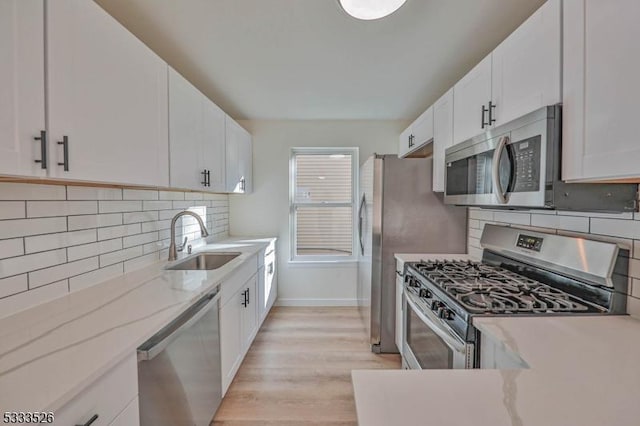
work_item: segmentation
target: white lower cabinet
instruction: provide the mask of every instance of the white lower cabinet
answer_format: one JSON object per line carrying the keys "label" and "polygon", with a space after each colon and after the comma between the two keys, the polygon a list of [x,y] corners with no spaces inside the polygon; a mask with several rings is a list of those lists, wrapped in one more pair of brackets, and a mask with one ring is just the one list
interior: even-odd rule
{"label": "white lower cabinet", "polygon": [[527,363],[519,357],[506,349],[503,343],[497,342],[491,339],[482,334],[480,344],[480,368],[485,369],[521,369],[528,368]]}
{"label": "white lower cabinet", "polygon": [[[60,409],[55,412],[55,424],[63,426],[83,425],[97,415],[91,426],[105,426],[113,424],[118,425],[136,426],[139,424],[137,404],[138,387],[137,374],[137,355],[133,354],[127,358],[89,386],[73,399]],[[131,405],[133,401],[135,408]]]}

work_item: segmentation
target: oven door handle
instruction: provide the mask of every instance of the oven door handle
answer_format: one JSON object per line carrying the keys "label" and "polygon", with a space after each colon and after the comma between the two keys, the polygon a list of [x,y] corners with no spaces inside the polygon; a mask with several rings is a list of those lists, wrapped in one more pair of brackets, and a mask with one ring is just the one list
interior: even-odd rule
{"label": "oven door handle", "polygon": [[420,319],[452,349],[461,354],[465,354],[466,347],[466,343],[451,331],[438,324],[438,321],[428,318],[434,314],[423,312],[411,299],[411,295],[407,295],[405,299],[409,306]]}
{"label": "oven door handle", "polygon": [[499,168],[502,155],[505,150],[506,146],[509,142],[509,135],[501,137],[495,150],[492,162],[492,171],[493,191],[497,198],[500,204],[507,204],[506,190],[502,188],[500,181],[500,172]]}

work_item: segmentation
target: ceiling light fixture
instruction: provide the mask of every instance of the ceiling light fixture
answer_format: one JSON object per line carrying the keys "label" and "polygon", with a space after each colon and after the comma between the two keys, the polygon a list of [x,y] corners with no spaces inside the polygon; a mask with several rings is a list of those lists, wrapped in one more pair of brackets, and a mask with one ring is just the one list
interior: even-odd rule
{"label": "ceiling light fixture", "polygon": [[407,0],[338,0],[343,9],[350,15],[358,19],[365,20],[373,20],[382,18],[391,14],[400,8]]}

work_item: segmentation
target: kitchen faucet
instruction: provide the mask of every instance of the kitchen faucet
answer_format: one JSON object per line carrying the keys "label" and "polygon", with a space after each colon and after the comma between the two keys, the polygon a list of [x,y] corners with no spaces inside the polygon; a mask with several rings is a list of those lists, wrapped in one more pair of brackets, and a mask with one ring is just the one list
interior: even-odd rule
{"label": "kitchen faucet", "polygon": [[207,237],[209,234],[200,216],[193,212],[189,211],[183,211],[176,214],[172,219],[170,228],[171,230],[171,240],[169,250],[169,254],[168,261],[173,261],[177,259],[177,251],[175,241],[175,226],[176,222],[181,216],[188,215],[192,216],[196,219],[199,224],[202,238]]}

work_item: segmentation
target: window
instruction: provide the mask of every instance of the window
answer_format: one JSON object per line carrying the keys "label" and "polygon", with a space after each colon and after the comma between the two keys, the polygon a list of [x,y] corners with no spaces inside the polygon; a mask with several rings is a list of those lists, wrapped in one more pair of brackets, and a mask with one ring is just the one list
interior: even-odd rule
{"label": "window", "polygon": [[352,260],[356,258],[354,231],[354,217],[356,210],[357,187],[356,166],[358,162],[358,148],[293,148],[290,163],[290,211],[291,233],[291,260],[296,261],[329,261]]}

